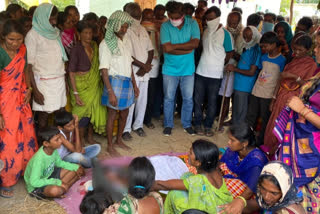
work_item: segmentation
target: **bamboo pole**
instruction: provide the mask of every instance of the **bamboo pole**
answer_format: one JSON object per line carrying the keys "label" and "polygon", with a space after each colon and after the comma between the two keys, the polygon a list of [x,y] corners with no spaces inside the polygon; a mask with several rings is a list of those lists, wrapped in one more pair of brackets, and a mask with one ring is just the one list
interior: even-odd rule
{"label": "bamboo pole", "polygon": [[293,18],[293,14],[294,0],[291,0],[290,9],[290,13],[289,24],[292,25]]}

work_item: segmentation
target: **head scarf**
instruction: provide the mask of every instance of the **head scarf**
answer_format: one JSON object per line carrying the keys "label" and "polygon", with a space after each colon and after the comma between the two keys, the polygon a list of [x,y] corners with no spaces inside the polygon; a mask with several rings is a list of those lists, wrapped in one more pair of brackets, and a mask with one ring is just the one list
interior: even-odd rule
{"label": "head scarf", "polygon": [[287,22],[283,21],[282,21],[278,23],[277,23],[274,28],[274,30],[275,32],[278,27],[282,27],[284,29],[285,33],[285,37],[287,44],[290,44],[293,37],[293,35],[291,27]]}
{"label": "head scarf", "polygon": [[112,54],[120,54],[120,51],[118,47],[118,42],[117,37],[115,33],[119,31],[121,27],[124,23],[128,23],[130,27],[131,23],[132,25],[133,19],[128,13],[118,10],[112,14],[108,20],[107,27],[108,25],[105,36],[105,41]]}
{"label": "head scarf", "polygon": [[257,195],[256,199],[260,207],[269,211],[273,212],[281,209],[287,207],[292,204],[299,203],[303,200],[302,195],[298,194],[297,195],[297,190],[294,184],[294,179],[291,168],[289,166],[282,162],[278,161],[273,161],[265,165],[260,175],[260,177],[263,175],[270,175],[274,177],[278,182],[280,186],[282,194],[282,196],[278,202],[271,207],[265,203],[261,194],[258,187]]}
{"label": "head scarf", "polygon": [[253,26],[247,26],[251,29],[252,33],[252,38],[250,42],[246,42],[243,38],[244,44],[245,49],[251,49],[249,48],[253,47],[260,42],[261,35],[257,28]]}
{"label": "head scarf", "polygon": [[42,36],[50,40],[58,40],[58,42],[60,46],[62,52],[63,60],[66,61],[68,60],[65,50],[61,41],[60,34],[60,32],[58,28],[54,27],[50,24],[49,19],[51,15],[52,10],[54,6],[54,5],[47,3],[43,3],[38,6],[33,15],[32,28]]}

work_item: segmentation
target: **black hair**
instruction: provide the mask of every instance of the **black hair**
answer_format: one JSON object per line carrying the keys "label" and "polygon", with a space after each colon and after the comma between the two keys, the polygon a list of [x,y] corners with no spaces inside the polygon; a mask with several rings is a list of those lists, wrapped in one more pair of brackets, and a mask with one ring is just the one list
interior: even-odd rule
{"label": "black hair", "polygon": [[256,147],[257,145],[257,143],[255,135],[252,127],[250,127],[247,123],[243,122],[240,123],[232,125],[229,129],[229,133],[239,141],[242,143],[246,142],[246,141],[248,142],[248,146],[252,147]]}
{"label": "black hair", "polygon": [[189,209],[187,210],[186,210],[180,214],[209,214],[207,212],[195,209]]}
{"label": "black hair", "polygon": [[303,17],[299,20],[297,24],[299,24],[305,26],[307,29],[308,32],[313,25],[313,22],[311,18],[309,17],[303,16],[305,17]]}
{"label": "black hair", "polygon": [[155,180],[155,170],[153,166],[149,160],[145,157],[135,157],[137,158],[133,159],[128,168],[128,175],[129,185],[128,192],[134,197],[138,199],[140,199],[146,196],[149,192]]}
{"label": "black hair", "polygon": [[165,6],[161,4],[157,4],[154,8],[154,12],[161,10],[162,10],[166,11],[166,7]]}
{"label": "black hair", "polygon": [[242,16],[243,12],[242,9],[239,7],[235,7],[230,11],[235,12],[239,12]]}
{"label": "black hair", "polygon": [[298,46],[301,46],[308,50],[312,47],[312,39],[309,35],[304,33],[305,34],[301,34],[303,35],[297,37],[294,41],[294,44]]}
{"label": "black hair", "polygon": [[89,28],[93,30],[91,31],[94,31],[94,26],[93,26],[89,23],[85,21],[82,20],[78,22],[76,26],[77,31],[80,33],[85,29]]}
{"label": "black hair", "polygon": [[147,8],[143,10],[142,13],[142,20],[148,12],[151,12],[153,15],[153,10],[149,8]]}
{"label": "black hair", "polygon": [[276,33],[271,31],[269,32],[264,33],[260,40],[260,44],[273,44],[275,43],[277,48],[278,47],[282,46],[281,45],[281,43]]}
{"label": "black hair", "polygon": [[227,18],[228,20],[229,16],[234,15],[238,16],[238,18],[239,24],[242,19],[242,17],[241,13],[240,13],[236,11],[233,11],[229,13]]}
{"label": "black hair", "polygon": [[67,20],[69,16],[69,14],[64,12],[58,12],[58,16],[57,21],[58,27],[59,25],[63,26],[63,25]]}
{"label": "black hair", "polygon": [[54,116],[55,125],[58,126],[63,127],[75,118],[73,116],[70,112],[64,111],[58,111],[60,112],[56,112]]}
{"label": "black hair", "polygon": [[208,14],[209,14],[213,12],[214,14],[215,12],[216,17],[220,17],[221,16],[221,12],[219,8],[215,6],[213,6],[208,9],[206,11],[204,15],[205,18]]}
{"label": "black hair", "polygon": [[74,10],[79,14],[78,8],[77,7],[73,5],[68,5],[70,6],[65,7],[64,12],[68,14],[69,14],[69,11],[73,9]]}
{"label": "black hair", "polygon": [[211,172],[217,169],[218,164],[219,160],[219,150],[217,146],[213,143],[209,141],[202,139],[200,139],[193,142],[192,147],[193,152],[195,155],[196,160],[198,160],[201,164],[199,168],[205,172]]}
{"label": "black hair", "polygon": [[192,4],[188,3],[184,3],[183,5],[183,9],[185,13],[188,9],[192,11],[192,15],[194,13],[195,9],[195,8]]}
{"label": "black hair", "polygon": [[255,13],[250,15],[249,15],[247,19],[247,26],[249,26],[249,25],[257,27],[263,19],[262,18],[259,14]]}
{"label": "black hair", "polygon": [[172,1],[170,1],[166,3],[165,7],[167,12],[170,13],[176,13],[183,14],[183,4],[180,2]]}
{"label": "black hair", "polygon": [[44,140],[45,141],[50,142],[50,141],[52,138],[60,133],[59,129],[56,127],[52,126],[50,127],[46,127],[42,129],[39,130],[38,135],[38,141],[39,145],[43,145]]}
{"label": "black hair", "polygon": [[276,19],[277,22],[281,22],[286,20],[285,19],[282,15],[278,15]]}
{"label": "black hair", "polygon": [[207,4],[207,0],[198,0],[198,5],[200,1],[201,2],[204,3],[204,4],[207,8],[208,2]]}
{"label": "black hair", "polygon": [[276,178],[272,175],[266,174],[263,175],[260,175],[258,180],[258,184],[261,185],[264,180],[267,180],[271,182],[278,188],[279,188],[280,191],[281,189],[280,185]]}
{"label": "black hair", "polygon": [[82,20],[85,21],[94,21],[98,22],[99,19],[97,15],[93,12],[91,12],[84,14],[84,15]]}
{"label": "black hair", "polygon": [[50,17],[57,15],[59,11],[57,7],[53,5],[52,11],[51,12]]}
{"label": "black hair", "polygon": [[23,26],[26,22],[32,22],[32,18],[27,16],[24,16],[19,19],[19,23]]}
{"label": "black hair", "polygon": [[10,17],[12,16],[9,14],[14,14],[18,11],[22,9],[22,7],[18,4],[9,4],[6,10],[6,12],[9,18]]}
{"label": "black hair", "polygon": [[9,19],[4,23],[2,31],[2,35],[1,35],[3,38],[9,34],[13,32],[18,33],[22,35],[24,35],[24,32],[23,27],[17,20]]}
{"label": "black hair", "polygon": [[88,191],[82,200],[80,206],[80,212],[83,214],[102,214],[105,210],[107,208],[114,203],[110,195],[107,193],[103,191],[95,190],[91,191]]}
{"label": "black hair", "polygon": [[277,18],[276,14],[272,13],[268,13],[264,14],[264,17],[269,16],[271,16],[274,22],[278,19]]}
{"label": "black hair", "polygon": [[102,15],[102,16],[99,17],[99,20],[103,19],[107,19],[107,17]]}

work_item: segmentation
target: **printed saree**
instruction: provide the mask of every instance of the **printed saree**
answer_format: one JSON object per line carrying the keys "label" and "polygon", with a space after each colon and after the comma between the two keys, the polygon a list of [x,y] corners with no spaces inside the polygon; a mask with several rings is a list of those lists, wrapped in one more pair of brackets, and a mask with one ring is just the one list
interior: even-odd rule
{"label": "printed saree", "polygon": [[0,86],[0,103],[1,113],[3,116],[5,123],[5,128],[0,131],[0,158],[5,164],[4,168],[1,172],[0,179],[0,186],[8,187],[13,186],[24,173],[26,165],[38,148],[35,133],[32,112],[30,105],[23,103],[27,88],[25,80],[24,68],[26,62],[25,57],[26,53],[26,49],[25,45],[21,45],[16,55],[6,67],[1,71]]}
{"label": "printed saree", "polygon": [[72,87],[70,87],[70,91],[72,108],[72,113],[78,116],[80,119],[84,117],[89,117],[95,131],[99,134],[105,134],[105,129],[107,117],[107,109],[101,105],[101,98],[103,91],[103,84],[100,76],[99,67],[99,57],[97,44],[93,42],[93,49],[94,53],[91,65],[90,71],[83,75],[75,75],[75,79],[77,91],[79,94],[79,96],[84,103],[83,107],[78,105],[77,106],[75,97],[73,94]]}

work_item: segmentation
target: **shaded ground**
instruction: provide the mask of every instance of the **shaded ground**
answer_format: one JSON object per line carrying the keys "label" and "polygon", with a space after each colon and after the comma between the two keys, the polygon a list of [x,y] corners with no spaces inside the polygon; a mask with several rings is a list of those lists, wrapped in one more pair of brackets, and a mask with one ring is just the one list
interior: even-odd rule
{"label": "shaded ground", "polygon": [[[170,137],[166,137],[161,134],[163,129],[160,121],[154,121],[156,128],[152,130],[145,128],[145,130],[147,137],[142,138],[132,132],[133,140],[127,143],[132,149],[130,152],[118,149],[121,155],[126,156],[147,156],[169,152],[188,152],[193,141],[199,138],[202,138],[210,140],[216,143],[220,148],[226,145],[228,140],[226,134],[216,134],[211,138],[196,136],[190,136],[184,132],[180,124],[180,120],[175,118],[175,126]],[[10,199],[0,198],[0,214],[17,214],[15,213],[24,214],[64,214],[66,213],[63,208],[53,201],[40,201],[27,195],[23,178],[18,183],[14,188],[15,192],[15,196]],[[102,144],[102,152],[99,157],[101,159],[109,158],[105,152],[106,138],[98,135],[96,135],[94,139]]]}

